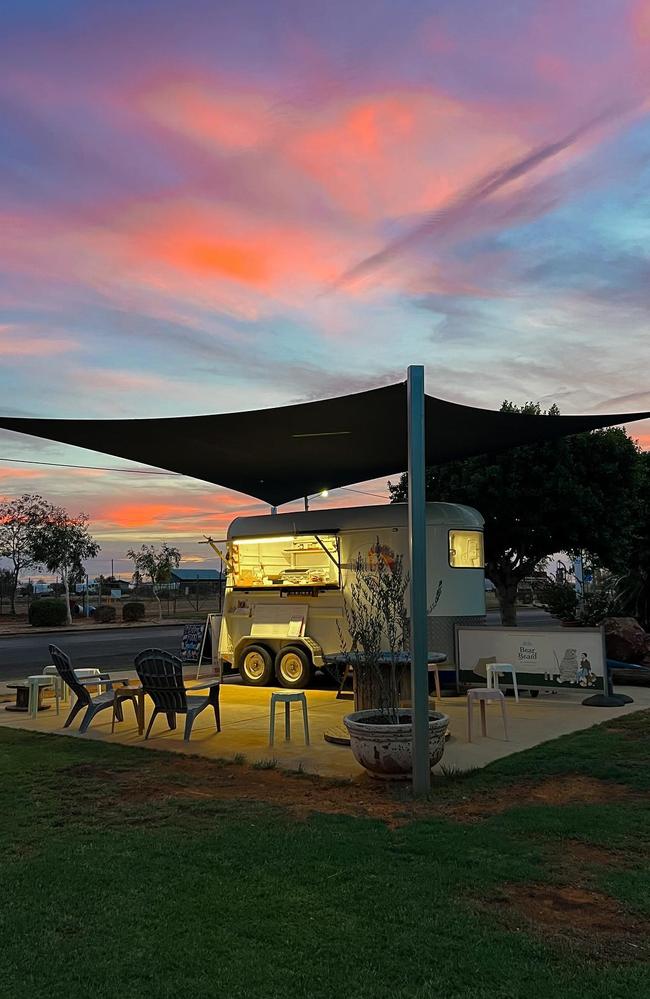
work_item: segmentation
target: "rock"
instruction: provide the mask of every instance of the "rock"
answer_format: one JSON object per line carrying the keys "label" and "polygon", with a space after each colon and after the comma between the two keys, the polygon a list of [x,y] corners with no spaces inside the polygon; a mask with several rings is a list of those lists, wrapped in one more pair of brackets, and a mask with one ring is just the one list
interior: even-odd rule
{"label": "rock", "polygon": [[634,663],[640,663],[650,652],[647,642],[650,638],[634,618],[627,617],[623,618],[607,618],[603,623],[605,631],[607,657],[618,661]]}
{"label": "rock", "polygon": [[641,664],[650,667],[650,634],[646,633],[645,635],[643,649],[642,653]]}

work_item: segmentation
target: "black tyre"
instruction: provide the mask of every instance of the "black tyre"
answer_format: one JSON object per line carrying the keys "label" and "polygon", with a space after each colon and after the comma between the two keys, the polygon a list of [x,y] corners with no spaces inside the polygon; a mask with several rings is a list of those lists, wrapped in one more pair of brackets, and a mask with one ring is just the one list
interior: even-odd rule
{"label": "black tyre", "polygon": [[531,698],[535,698],[539,696],[539,690],[535,689],[531,689],[529,692]]}
{"label": "black tyre", "polygon": [[301,689],[310,685],[313,670],[310,657],[304,649],[298,646],[286,646],[277,653],[275,660],[275,672],[278,684],[285,688],[294,688]]}
{"label": "black tyre", "polygon": [[273,662],[271,654],[263,645],[250,645],[244,649],[240,657],[239,671],[245,684],[252,686],[265,686],[270,684],[273,678]]}

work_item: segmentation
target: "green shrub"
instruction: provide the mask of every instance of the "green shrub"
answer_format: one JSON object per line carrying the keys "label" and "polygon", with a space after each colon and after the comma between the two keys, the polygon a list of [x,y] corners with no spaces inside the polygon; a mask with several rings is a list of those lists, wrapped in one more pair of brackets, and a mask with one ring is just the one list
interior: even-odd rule
{"label": "green shrub", "polygon": [[93,616],[95,623],[113,623],[116,619],[116,610],[114,606],[108,605],[98,606]]}
{"label": "green shrub", "polygon": [[32,601],[29,610],[29,621],[31,625],[36,627],[55,626],[61,626],[67,622],[67,609],[65,600],[50,598],[44,598]]}
{"label": "green shrub", "polygon": [[578,623],[582,626],[599,626],[605,618],[616,614],[618,607],[616,597],[609,585],[603,585],[600,589],[587,591],[580,607],[575,587],[568,583],[560,583],[549,580],[540,585],[537,591],[538,599],[542,607],[561,621]]}
{"label": "green shrub", "polygon": [[559,583],[550,579],[537,587],[537,597],[543,609],[561,621],[572,621],[576,619],[578,603],[575,587],[567,583]]}
{"label": "green shrub", "polygon": [[137,601],[132,601],[123,605],[122,612],[122,619],[126,622],[133,622],[143,620],[145,616],[145,607],[144,603]]}

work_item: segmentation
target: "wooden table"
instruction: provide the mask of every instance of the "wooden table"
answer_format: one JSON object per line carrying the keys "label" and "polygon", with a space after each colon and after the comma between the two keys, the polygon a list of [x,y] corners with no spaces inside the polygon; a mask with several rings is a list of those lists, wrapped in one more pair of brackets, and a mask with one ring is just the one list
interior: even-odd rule
{"label": "wooden table", "polygon": [[140,686],[132,686],[129,684],[123,684],[118,686],[114,686],[113,689],[115,695],[113,703],[111,732],[114,733],[115,722],[117,717],[116,710],[118,703],[134,695],[136,696],[135,709],[136,717],[138,728],[138,734],[143,736],[145,724],[145,690]]}

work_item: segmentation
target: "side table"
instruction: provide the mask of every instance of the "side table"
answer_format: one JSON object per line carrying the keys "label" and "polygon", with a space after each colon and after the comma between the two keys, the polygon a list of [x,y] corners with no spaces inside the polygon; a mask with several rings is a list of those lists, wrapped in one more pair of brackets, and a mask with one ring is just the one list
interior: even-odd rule
{"label": "side table", "polygon": [[123,684],[118,686],[113,686],[114,696],[112,715],[111,733],[113,734],[119,705],[126,700],[133,700],[139,735],[143,735],[145,723],[145,692],[143,688],[139,686],[132,686],[127,684]]}

